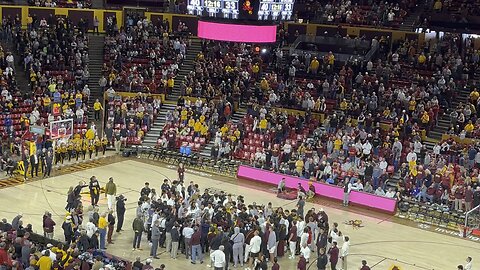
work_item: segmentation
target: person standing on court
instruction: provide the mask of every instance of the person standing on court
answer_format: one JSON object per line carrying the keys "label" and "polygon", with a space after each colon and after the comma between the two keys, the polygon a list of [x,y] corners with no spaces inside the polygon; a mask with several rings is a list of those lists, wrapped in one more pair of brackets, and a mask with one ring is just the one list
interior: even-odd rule
{"label": "person standing on court", "polygon": [[222,244],[218,249],[214,251],[210,254],[210,258],[213,263],[214,270],[223,270],[225,265],[228,263],[225,258],[224,247]]}
{"label": "person standing on court", "polygon": [[245,241],[245,237],[243,233],[241,232],[239,227],[235,227],[234,229],[234,233],[230,238],[230,239],[233,243],[233,257],[234,265],[235,269],[237,267],[239,263],[243,268],[244,257],[243,259],[244,251],[243,249]]}
{"label": "person standing on court", "polygon": [[109,209],[114,209],[112,208],[114,204],[115,198],[117,191],[116,185],[113,181],[113,177],[110,177],[108,182],[105,187],[105,196],[107,199],[108,210]]}
{"label": "person standing on court", "polygon": [[106,218],[106,213],[102,213],[99,218],[98,223],[98,229],[100,236],[100,248],[101,250],[105,250],[106,248],[106,244],[105,246],[106,240],[106,236],[107,232],[108,222]]}
{"label": "person standing on court", "polygon": [[297,221],[295,220],[293,220],[292,224],[293,224],[291,228],[290,228],[288,240],[289,244],[290,253],[289,259],[294,259],[295,257],[296,250],[297,236],[297,225],[296,227]]}
{"label": "person standing on court", "polygon": [[367,264],[367,261],[366,260],[362,260],[362,268],[361,266],[360,270],[370,270],[370,268]]}
{"label": "person standing on court", "polygon": [[199,259],[201,264],[203,263],[203,256],[200,243],[201,243],[201,232],[198,227],[199,226],[195,225],[193,231],[194,229],[194,232],[191,237],[190,243],[191,249],[191,263],[195,265],[197,258]]}
{"label": "person standing on court", "polygon": [[24,170],[24,179],[26,182],[27,178],[27,173],[29,166],[29,151],[27,150],[25,150],[24,153],[22,160],[23,160]]}
{"label": "person standing on court", "polygon": [[116,232],[118,233],[122,230],[124,219],[126,209],[125,206],[125,200],[126,200],[123,195],[120,195],[117,199],[116,203],[116,207],[117,219],[118,219]]}
{"label": "person standing on court", "polygon": [[337,242],[333,240],[332,245],[329,250],[328,253],[330,255],[330,259],[329,259],[331,266],[331,270],[336,270],[336,266],[338,262],[339,256],[339,250],[337,246]]}
{"label": "person standing on court", "polygon": [[53,162],[53,156],[51,151],[47,151],[45,159],[45,163],[44,174],[43,176],[44,178],[48,176],[49,178],[51,173]]}
{"label": "person standing on court", "polygon": [[326,266],[328,263],[328,258],[325,251],[325,247],[324,249],[323,247],[318,250],[317,266],[317,270],[326,270]]}
{"label": "person standing on court", "polygon": [[156,220],[151,228],[151,238],[152,244],[150,252],[150,256],[156,259],[159,259],[158,255],[157,257],[157,252],[159,245],[160,238],[161,236],[161,232],[159,226],[159,220]]}
{"label": "person standing on court", "polygon": [[347,258],[349,254],[349,248],[350,246],[349,237],[347,236],[344,237],[344,242],[342,245],[341,254],[342,266],[342,270],[347,270]]}
{"label": "person standing on court", "polygon": [[299,199],[296,206],[297,206],[297,215],[302,218],[304,218],[304,213],[305,199],[304,201],[303,196],[299,196]]}
{"label": "person standing on court", "polygon": [[108,223],[107,244],[113,244],[112,237],[114,229],[115,223],[115,216],[113,215],[113,211],[111,208],[108,213],[107,219]]}
{"label": "person standing on court", "polygon": [[180,231],[179,233],[178,225],[175,223],[174,222],[172,229],[170,230],[171,240],[171,246],[170,255],[172,259],[176,259],[178,252],[180,236]]}
{"label": "person standing on court", "polygon": [[254,261],[259,255],[261,250],[262,244],[262,239],[259,235],[259,231],[257,230],[254,231],[254,235],[251,239],[249,244],[250,246],[250,258],[248,262],[248,268],[251,269]]}
{"label": "person standing on court", "polygon": [[134,233],[133,250],[141,250],[140,248],[141,238],[143,233],[145,229],[144,227],[144,223],[141,217],[142,216],[137,216],[134,220],[132,226]]}
{"label": "person standing on court", "polygon": [[98,204],[100,193],[100,185],[98,181],[95,176],[92,176],[90,179],[89,187],[91,199],[91,202],[92,206],[97,206]]}
{"label": "person standing on court", "polygon": [[31,155],[30,156],[31,172],[31,176],[33,179],[34,175],[34,170],[35,172],[35,177],[38,177],[39,161],[39,160],[38,156],[36,152],[35,152]]}

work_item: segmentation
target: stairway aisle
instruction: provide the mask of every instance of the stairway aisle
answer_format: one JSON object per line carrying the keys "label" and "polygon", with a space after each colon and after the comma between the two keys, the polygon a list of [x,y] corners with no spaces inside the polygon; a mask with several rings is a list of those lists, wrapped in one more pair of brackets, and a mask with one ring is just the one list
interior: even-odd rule
{"label": "stairway aisle", "polygon": [[[445,111],[438,119],[438,125],[431,130],[427,136],[437,140],[441,140],[442,135],[448,132],[451,126],[450,115],[450,111]],[[457,90],[457,95],[456,99],[452,103],[452,108],[450,109],[455,109],[461,103],[466,104],[468,103],[469,95],[470,95],[469,88],[465,89],[463,87],[458,89]]]}
{"label": "stairway aisle", "polygon": [[201,41],[200,39],[191,37],[191,45],[188,49],[183,64],[179,67],[179,71],[175,79],[175,84],[173,89],[172,94],[167,96],[167,101],[171,101],[176,103],[181,94],[180,91],[180,86],[184,79],[190,72],[194,70],[195,66],[194,62],[197,55],[202,50]]}
{"label": "stairway aisle", "polygon": [[[102,75],[102,68],[104,60],[104,47],[105,37],[102,35],[97,35],[89,34],[89,68],[90,76],[88,85],[90,89],[90,97],[88,103],[88,117],[89,121],[93,121],[94,119],[93,105],[97,98],[103,103],[103,91],[98,84],[98,82]],[[103,122],[104,114],[101,114],[101,118],[100,121],[96,121],[95,124],[97,128],[97,133],[100,138],[103,134]]]}
{"label": "stairway aisle", "polygon": [[201,50],[201,43],[200,39],[196,38],[192,38],[192,42],[190,47],[188,48],[187,53],[182,65],[180,65],[178,74],[175,79],[175,84],[171,94],[167,95],[165,103],[163,104],[158,116],[150,131],[146,135],[143,141],[142,145],[149,147],[154,147],[156,144],[158,138],[161,134],[164,126],[166,122],[166,116],[169,111],[175,110],[178,98],[180,97],[180,85],[184,78],[189,72],[194,70],[194,62],[197,55]]}
{"label": "stairway aisle", "polygon": [[20,64],[20,61],[23,57],[23,55],[20,55],[17,51],[13,43],[12,42],[8,43],[2,42],[1,44],[4,49],[5,52],[9,52],[13,53],[14,59],[14,66],[15,80],[19,89],[21,93],[29,93],[31,92],[31,88],[29,84],[29,74],[28,72],[24,70],[24,66]]}
{"label": "stairway aisle", "polygon": [[[214,145],[215,134],[213,134],[212,137],[212,139],[201,149],[199,153],[201,157],[206,157],[210,158],[211,156],[211,150]],[[232,116],[231,121],[234,125],[238,125],[239,122],[243,119],[246,114],[246,110],[242,108],[239,108],[238,110],[234,112]]]}
{"label": "stairway aisle", "polygon": [[171,111],[175,110],[176,106],[175,104],[171,104],[165,103],[167,104],[162,104],[162,108],[160,110],[158,115],[150,130],[146,134],[142,144],[145,146],[149,147],[153,147],[156,145],[158,137],[159,137],[162,132],[164,125],[165,127],[166,120],[166,116],[169,111]]}

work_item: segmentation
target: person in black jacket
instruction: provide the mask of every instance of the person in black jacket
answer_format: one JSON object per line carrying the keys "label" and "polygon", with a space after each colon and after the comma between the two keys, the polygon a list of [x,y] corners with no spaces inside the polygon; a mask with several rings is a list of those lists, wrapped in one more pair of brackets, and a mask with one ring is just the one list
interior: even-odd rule
{"label": "person in black jacket", "polygon": [[320,233],[318,237],[316,245],[317,247],[317,255],[319,255],[319,252],[321,248],[326,249],[327,245],[328,237],[326,230],[324,228],[320,228]]}
{"label": "person in black jacket", "polygon": [[91,202],[92,206],[97,206],[98,204],[100,193],[100,185],[98,181],[95,176],[92,176],[90,179],[89,187],[91,199]]}
{"label": "person in black jacket", "polygon": [[31,176],[33,179],[34,175],[34,170],[35,172],[35,176],[38,177],[39,161],[38,155],[35,153],[34,153],[30,156],[31,172]]}
{"label": "person in black jacket", "polygon": [[79,236],[77,246],[81,252],[86,252],[89,248],[90,246],[90,242],[85,230],[82,230],[81,233],[80,238]]}
{"label": "person in black jacket", "polygon": [[49,177],[51,173],[53,161],[53,156],[51,151],[48,151],[45,158],[44,169],[44,174],[43,176],[44,178],[48,176]]}
{"label": "person in black jacket", "polygon": [[99,249],[99,234],[100,234],[98,230],[90,237],[89,242],[89,249]]}
{"label": "person in black jacket", "polygon": [[122,231],[122,227],[123,225],[126,208],[125,209],[125,205],[126,197],[125,199],[123,195],[119,195],[121,196],[117,197],[116,207],[117,219],[117,227],[116,232],[118,232]]}
{"label": "person in black jacket", "polygon": [[67,216],[66,220],[65,221],[62,225],[62,228],[64,232],[65,241],[69,246],[71,242],[72,242],[74,234],[74,233],[71,220],[71,216]]}
{"label": "person in black jacket", "polygon": [[325,247],[324,249],[323,247],[318,250],[319,254],[317,260],[317,270],[325,270],[328,263],[328,258],[326,254],[325,253]]}
{"label": "person in black jacket", "polygon": [[231,243],[229,237],[228,237],[224,235],[223,236],[221,243],[224,247],[225,261],[226,262],[225,265],[224,269],[227,270],[229,269],[230,258],[232,258],[233,254],[233,248]]}

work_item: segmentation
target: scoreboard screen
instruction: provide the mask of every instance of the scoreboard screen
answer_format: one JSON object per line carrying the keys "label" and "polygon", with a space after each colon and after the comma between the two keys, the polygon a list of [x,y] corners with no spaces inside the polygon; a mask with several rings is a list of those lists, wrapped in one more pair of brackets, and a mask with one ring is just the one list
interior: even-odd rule
{"label": "scoreboard screen", "polygon": [[230,19],[254,20],[267,21],[271,20],[275,21],[282,20],[290,20],[293,13],[294,0],[187,0],[187,9],[189,14],[206,17]]}

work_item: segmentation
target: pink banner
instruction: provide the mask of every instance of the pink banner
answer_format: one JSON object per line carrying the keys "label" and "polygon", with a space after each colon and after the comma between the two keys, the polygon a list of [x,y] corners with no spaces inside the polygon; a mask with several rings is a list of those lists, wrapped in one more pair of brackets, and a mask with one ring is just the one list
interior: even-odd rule
{"label": "pink banner", "polygon": [[[240,166],[236,175],[240,178],[243,178],[259,182],[268,183],[277,186],[281,179],[285,177],[286,187],[296,189],[299,182],[308,191],[308,180],[297,177],[275,173],[270,171],[263,170],[246,166]],[[364,192],[352,191],[350,195],[350,202],[355,205],[367,207],[394,214],[396,210],[396,200]],[[311,182],[315,187],[316,194],[322,196],[338,200],[343,200],[343,188],[319,182]]]}
{"label": "pink banner", "polygon": [[201,38],[213,40],[228,41],[236,42],[259,43],[272,43],[276,41],[276,33],[277,27],[274,25],[263,26],[251,25],[247,25],[229,24],[208,22],[202,21],[198,21],[198,37]]}

